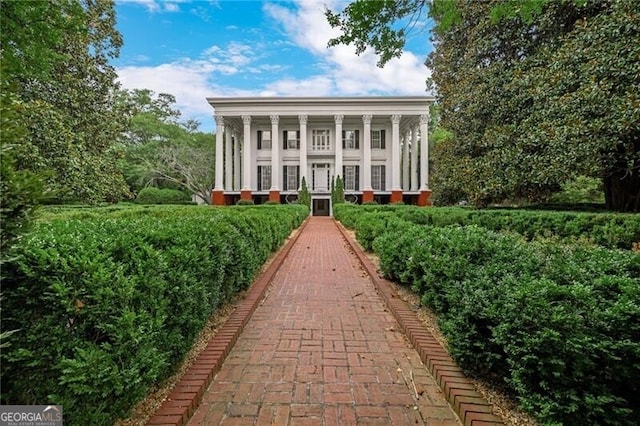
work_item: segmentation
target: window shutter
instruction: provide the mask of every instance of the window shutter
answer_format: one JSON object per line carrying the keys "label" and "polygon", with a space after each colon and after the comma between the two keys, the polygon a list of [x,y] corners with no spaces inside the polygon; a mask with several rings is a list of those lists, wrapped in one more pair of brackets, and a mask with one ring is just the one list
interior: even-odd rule
{"label": "window shutter", "polygon": [[360,178],[359,174],[360,166],[355,166],[355,189],[356,191],[360,190]]}
{"label": "window shutter", "polygon": [[381,130],[381,149],[386,149],[385,146],[386,148],[385,141],[386,143],[385,134],[385,130]]}
{"label": "window shutter", "polygon": [[262,149],[262,131],[260,130],[258,130],[257,135],[257,148],[258,150]]}
{"label": "window shutter", "polygon": [[286,165],[281,167],[283,167],[283,174],[282,172],[283,178],[283,187],[284,191],[285,191],[289,190],[288,185],[287,175],[287,171],[288,167]]}
{"label": "window shutter", "polygon": [[381,181],[380,183],[381,191],[386,191],[386,167],[385,165],[381,165],[381,173],[380,171],[381,177]]}
{"label": "window shutter", "polygon": [[355,149],[359,149],[359,130],[355,130]]}
{"label": "window shutter", "polygon": [[300,130],[297,130],[296,133],[296,149],[300,149]]}
{"label": "window shutter", "polygon": [[342,149],[344,149],[346,148],[345,139],[346,135],[346,131],[344,130],[342,130],[341,141],[342,139]]}
{"label": "window shutter", "polygon": [[297,187],[295,189],[296,191],[299,187],[300,188],[300,165],[296,166],[296,183]]}
{"label": "window shutter", "polygon": [[283,130],[283,135],[282,142],[283,148],[284,150],[288,149],[288,144],[287,131],[285,130]]}
{"label": "window shutter", "polygon": [[[261,191],[262,189],[262,167],[260,166],[257,167],[258,186],[258,191]],[[260,137],[259,140],[260,142]],[[260,135],[260,132],[259,133]]]}

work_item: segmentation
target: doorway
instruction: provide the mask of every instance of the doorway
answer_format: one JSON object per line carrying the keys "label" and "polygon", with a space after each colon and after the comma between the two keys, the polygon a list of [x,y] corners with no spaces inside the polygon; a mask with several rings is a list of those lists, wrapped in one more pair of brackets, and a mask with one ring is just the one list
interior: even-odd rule
{"label": "doorway", "polygon": [[313,208],[312,212],[313,216],[330,216],[330,199],[312,199],[312,208]]}

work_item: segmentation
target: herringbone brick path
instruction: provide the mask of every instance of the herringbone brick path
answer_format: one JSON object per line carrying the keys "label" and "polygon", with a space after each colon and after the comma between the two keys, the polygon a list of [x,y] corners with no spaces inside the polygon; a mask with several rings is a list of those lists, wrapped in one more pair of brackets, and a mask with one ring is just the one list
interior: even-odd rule
{"label": "herringbone brick path", "polygon": [[370,279],[331,219],[327,218],[311,218],[289,255],[279,269],[265,298],[253,315],[206,392],[188,425],[272,425],[392,425],[458,425],[459,421],[440,389],[377,292]]}

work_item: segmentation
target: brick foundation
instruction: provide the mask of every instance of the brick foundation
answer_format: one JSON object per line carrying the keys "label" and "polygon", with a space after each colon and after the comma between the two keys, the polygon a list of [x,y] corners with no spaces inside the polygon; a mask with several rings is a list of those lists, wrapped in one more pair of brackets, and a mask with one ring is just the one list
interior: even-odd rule
{"label": "brick foundation", "polygon": [[224,191],[222,190],[215,190],[213,191],[212,192],[212,197],[211,202],[212,200],[212,205],[218,206],[225,205],[225,200]]}
{"label": "brick foundation", "polygon": [[390,203],[395,203],[404,201],[403,200],[403,191],[401,190],[392,190],[390,199]]}
{"label": "brick foundation", "polygon": [[431,190],[421,190],[418,199],[417,205],[422,207],[426,206],[430,206],[432,205],[430,199],[432,192]]}
{"label": "brick foundation", "polygon": [[362,203],[373,202],[374,200],[374,192],[371,190],[364,190],[362,193]]}
{"label": "brick foundation", "polygon": [[269,201],[274,201],[278,203],[280,203],[280,191],[278,190],[271,190],[269,193]]}

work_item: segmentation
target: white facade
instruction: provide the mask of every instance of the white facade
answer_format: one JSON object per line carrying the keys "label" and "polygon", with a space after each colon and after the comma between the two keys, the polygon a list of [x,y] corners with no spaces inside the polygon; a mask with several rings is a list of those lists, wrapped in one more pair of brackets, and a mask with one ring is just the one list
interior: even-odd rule
{"label": "white facade", "polygon": [[216,148],[216,167],[213,204],[228,204],[240,198],[286,202],[296,198],[303,176],[314,199],[328,199],[331,180],[337,176],[343,177],[347,199],[358,202],[377,201],[381,202],[412,201],[416,204],[427,205],[429,196],[428,143],[428,129],[429,107],[433,101],[433,97],[314,97],[258,98],[206,98],[215,111],[216,131]]}

